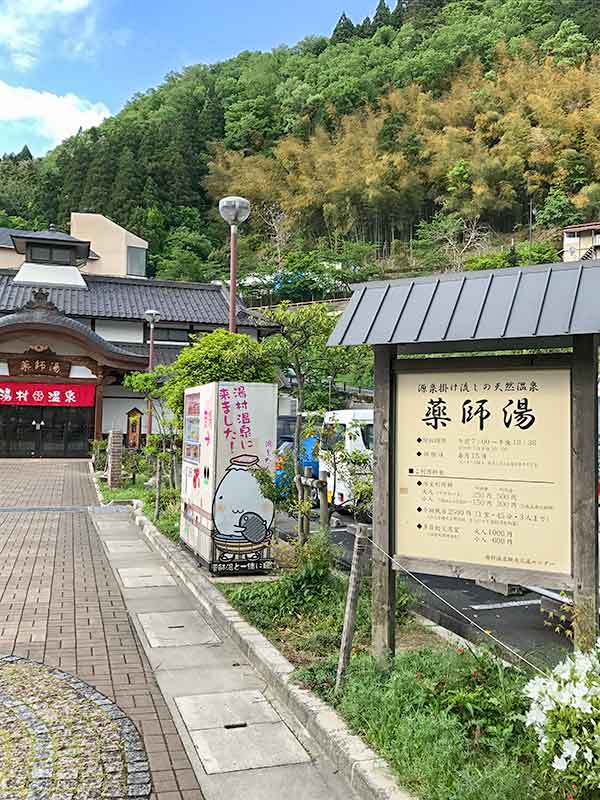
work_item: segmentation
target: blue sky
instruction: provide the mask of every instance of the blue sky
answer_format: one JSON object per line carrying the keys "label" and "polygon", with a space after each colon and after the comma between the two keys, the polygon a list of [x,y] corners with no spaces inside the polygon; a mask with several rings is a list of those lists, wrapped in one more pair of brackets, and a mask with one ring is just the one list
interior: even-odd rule
{"label": "blue sky", "polygon": [[293,44],[308,34],[329,34],[343,9],[356,21],[373,12],[377,0],[252,0],[246,3],[208,2],[204,0],[67,0],[0,0],[0,153],[17,151],[27,142],[36,156],[43,153],[79,128],[97,124],[105,117],[118,112],[132,95],[157,85],[167,73],[195,63],[214,63],[246,49],[267,50],[280,44]]}

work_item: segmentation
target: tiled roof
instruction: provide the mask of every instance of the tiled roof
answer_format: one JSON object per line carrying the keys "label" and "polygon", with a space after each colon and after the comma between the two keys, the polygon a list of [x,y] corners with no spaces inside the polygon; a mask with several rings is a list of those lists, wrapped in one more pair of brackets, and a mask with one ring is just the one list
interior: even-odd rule
{"label": "tiled roof", "polygon": [[[134,320],[143,320],[145,310],[156,309],[161,313],[161,323],[182,322],[220,326],[228,323],[228,297],[223,287],[215,285],[84,275],[89,290],[70,288],[49,288],[50,301],[67,315],[94,318]],[[10,313],[21,309],[31,297],[31,287],[14,285],[13,279],[16,274],[14,270],[0,270],[0,313]],[[261,322],[238,303],[237,321],[239,326],[262,327]]]}
{"label": "tiled roof", "polygon": [[[184,346],[155,345],[154,350],[154,364],[159,365],[168,366],[174,362]],[[123,349],[132,354],[145,357],[147,359],[149,355],[149,344],[125,343],[116,343],[118,347]]]}
{"label": "tiled roof", "polygon": [[55,310],[37,308],[35,309],[26,309],[17,313],[0,317],[0,329],[18,326],[29,328],[53,326],[58,326],[62,329],[69,329],[103,352],[116,358],[130,360],[135,363],[143,354],[130,350],[128,345],[124,346],[110,342],[96,334],[86,325],[76,320],[63,315]]}
{"label": "tiled roof", "polygon": [[50,240],[65,241],[75,243],[79,243],[81,241],[62,231],[56,230],[34,231],[29,231],[18,229],[0,228],[0,247],[13,247],[12,235],[16,236],[20,238],[40,238],[46,240]]}

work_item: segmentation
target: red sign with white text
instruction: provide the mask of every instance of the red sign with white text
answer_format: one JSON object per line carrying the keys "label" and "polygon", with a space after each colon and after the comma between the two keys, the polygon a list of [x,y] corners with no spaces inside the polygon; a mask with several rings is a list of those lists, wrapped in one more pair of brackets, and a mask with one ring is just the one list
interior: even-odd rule
{"label": "red sign with white text", "polygon": [[54,384],[19,382],[0,382],[0,406],[7,405],[36,406],[59,406],[90,407],[95,405],[95,384]]}

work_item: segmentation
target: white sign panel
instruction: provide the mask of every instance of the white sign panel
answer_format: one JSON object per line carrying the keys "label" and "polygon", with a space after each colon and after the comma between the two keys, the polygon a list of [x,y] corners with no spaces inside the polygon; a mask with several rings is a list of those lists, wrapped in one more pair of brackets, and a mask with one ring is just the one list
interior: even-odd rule
{"label": "white sign panel", "polygon": [[571,437],[570,372],[566,369],[534,369],[474,371],[450,371],[445,372],[402,373],[397,379],[396,515],[396,553],[404,560],[429,562],[429,571],[436,572],[432,562],[480,566],[491,575],[519,570],[555,576],[572,575],[571,530]]}

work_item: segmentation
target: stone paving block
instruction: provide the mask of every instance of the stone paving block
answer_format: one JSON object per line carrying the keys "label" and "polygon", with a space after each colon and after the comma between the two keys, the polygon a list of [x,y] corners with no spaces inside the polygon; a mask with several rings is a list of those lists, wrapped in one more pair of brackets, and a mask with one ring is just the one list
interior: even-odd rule
{"label": "stone paving block", "polygon": [[[114,559],[152,554],[130,522],[129,514],[95,516],[102,530],[100,537],[86,511],[60,513],[61,506],[96,506],[97,500],[86,462],[35,462],[20,464],[16,473],[14,462],[0,462],[0,507],[18,507],[19,511],[0,514],[0,547],[3,556],[0,565],[0,656],[19,653],[82,678],[109,698],[116,696],[115,683],[124,680],[132,697],[132,713],[143,714],[142,728],[148,725],[149,733],[160,730],[162,722],[168,723],[163,732],[169,736],[169,742],[160,734],[161,745],[167,762],[163,769],[175,768],[169,757],[169,746],[175,754],[177,769],[190,769],[188,758],[179,756],[183,749],[168,709],[153,678],[128,614],[117,578],[108,560],[103,540],[125,544],[121,552],[111,554]],[[31,509],[55,506],[53,513]],[[183,800],[182,792],[177,788],[173,800]],[[153,591],[173,591],[174,580],[165,588]],[[196,788],[194,800],[201,800],[202,793]]]}
{"label": "stone paving block", "polygon": [[312,764],[302,764],[256,769],[249,771],[225,773],[206,776],[202,783],[202,791],[206,800],[236,800],[241,797],[245,800],[265,800],[269,798],[293,798],[293,800],[349,800],[347,789],[340,789],[336,782],[325,783],[322,779],[322,775],[315,770]]}
{"label": "stone paving block", "polygon": [[[253,689],[264,690],[266,685],[264,680],[248,665],[233,669],[222,667],[211,668],[204,666],[197,666],[192,668],[182,669],[168,669],[158,668],[155,673],[155,677],[164,694],[173,696],[186,695],[197,692],[199,687],[208,692],[224,692]],[[164,651],[175,654],[183,652],[183,648],[165,648]],[[197,651],[202,648],[186,648],[184,649]],[[162,653],[162,649],[154,652]]]}
{"label": "stone paving block", "polygon": [[204,768],[208,774],[213,774],[308,762],[311,758],[283,722],[251,725],[241,728],[216,728],[192,732],[191,737]]}
{"label": "stone paving block", "polygon": [[219,642],[218,638],[211,628],[195,609],[191,611],[157,612],[138,614],[138,619],[151,646],[156,648],[161,647],[177,646],[200,645]]}
{"label": "stone paving block", "polygon": [[124,586],[128,588],[163,586],[176,585],[176,581],[165,567],[156,566],[151,568],[147,567],[122,567],[117,570]]}
{"label": "stone paving block", "polygon": [[280,722],[280,717],[262,693],[256,690],[241,691],[191,695],[176,697],[176,703],[187,728],[192,731],[238,725],[246,725],[258,723]]}
{"label": "stone paving block", "polygon": [[137,555],[141,553],[150,553],[152,552],[146,543],[140,540],[134,539],[118,540],[110,540],[106,539],[104,543],[110,555],[111,554],[125,555],[132,554]]}

